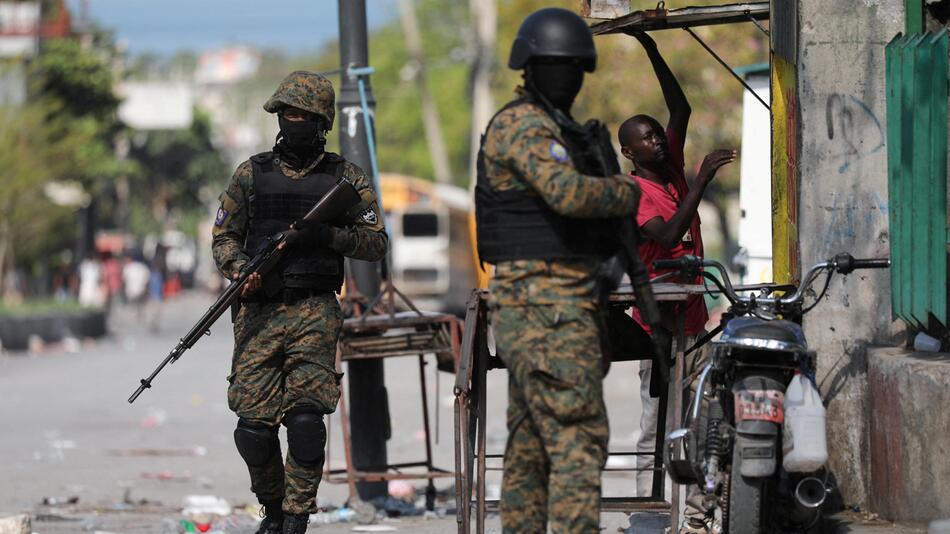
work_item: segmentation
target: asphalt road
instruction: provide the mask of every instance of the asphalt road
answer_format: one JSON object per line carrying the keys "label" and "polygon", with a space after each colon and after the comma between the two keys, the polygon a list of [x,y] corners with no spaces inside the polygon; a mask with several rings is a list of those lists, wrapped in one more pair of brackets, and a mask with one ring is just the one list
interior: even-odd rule
{"label": "asphalt road", "polygon": [[[115,532],[162,532],[162,519],[178,520],[187,495],[208,495],[222,498],[238,510],[255,504],[244,465],[233,446],[232,434],[236,419],[226,406],[226,381],[232,350],[231,326],[227,315],[176,364],[168,366],[145,393],[131,406],[126,401],[142,377],[146,376],[213,301],[210,295],[192,292],[162,305],[158,322],[121,307],[110,317],[110,335],[101,340],[51,345],[33,353],[0,354],[0,421],[3,425],[0,454],[0,517],[18,513],[32,513],[35,533],[107,530]],[[417,359],[393,358],[385,363],[394,433],[388,451],[392,462],[420,460],[423,448]],[[614,449],[632,449],[639,410],[635,363],[622,363],[612,369],[607,386]],[[454,468],[452,375],[442,373],[436,390],[435,372],[431,364],[426,371],[430,405],[437,405],[439,441],[433,445],[437,467]],[[489,378],[488,449],[500,453],[506,438],[504,418],[506,378],[504,371],[493,371]],[[441,519],[404,518],[396,527],[424,532],[450,532],[456,528],[452,515]],[[605,495],[631,495],[634,482],[629,475],[605,475]],[[348,497],[346,484],[324,484],[320,488],[320,502],[338,506]],[[338,419],[330,420],[331,468],[344,467]],[[627,523],[621,514],[605,514],[605,523],[615,528]],[[351,525],[320,525],[322,531],[350,531]],[[446,478],[436,485],[450,494],[454,482]],[[500,477],[490,481],[487,493],[497,495]],[[46,506],[43,500],[67,501],[66,505]],[[455,507],[449,498],[440,507]],[[497,518],[490,518],[489,527],[497,527]]]}
{"label": "asphalt road", "polygon": [[[125,402],[142,377],[146,376],[209,306],[214,297],[201,293],[191,293],[163,304],[157,319],[120,308],[110,319],[110,335],[102,340],[50,345],[34,353],[0,353],[0,518],[24,512],[32,516],[34,533],[47,534],[80,532],[121,533],[177,533],[189,495],[223,498],[234,512],[214,525],[216,532],[249,533],[255,530],[256,501],[250,492],[247,472],[233,445],[232,434],[236,419],[226,406],[226,388],[232,348],[231,327],[227,315],[177,363],[168,367],[132,406]],[[417,359],[395,358],[386,361],[386,377],[394,433],[388,449],[392,463],[422,460],[423,448]],[[616,363],[604,383],[611,426],[611,451],[634,449],[640,409],[636,362]],[[442,373],[437,383],[432,365],[426,367],[430,401],[437,409],[432,412],[435,464],[446,469],[454,468],[452,375]],[[505,441],[505,371],[492,371],[488,381],[488,452],[502,452]],[[406,517],[381,521],[380,525],[421,534],[456,532],[456,520],[451,510],[441,518]],[[608,472],[603,476],[605,496],[632,496],[634,484],[631,473]],[[323,483],[318,497],[321,504],[337,507],[347,501],[347,485]],[[920,532],[866,521],[856,515],[843,532]],[[329,421],[331,444],[330,467],[344,468],[338,418]],[[628,521],[624,514],[602,514],[602,532],[622,532]],[[443,479],[436,484],[444,498],[437,506],[440,513],[454,507],[452,479]],[[349,532],[356,526],[351,523],[311,525],[310,531]],[[498,496],[500,475],[489,473],[488,497]],[[487,532],[500,532],[498,516],[488,516]],[[199,514],[191,519],[211,520]]]}

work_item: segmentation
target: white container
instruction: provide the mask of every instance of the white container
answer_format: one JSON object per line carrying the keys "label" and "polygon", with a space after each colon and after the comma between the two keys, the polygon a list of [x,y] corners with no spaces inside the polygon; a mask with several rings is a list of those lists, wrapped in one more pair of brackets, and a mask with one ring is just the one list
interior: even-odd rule
{"label": "white container", "polygon": [[783,467],[788,472],[812,472],[821,468],[827,461],[827,450],[825,420],[825,410],[819,393],[810,380],[796,373],[785,392],[785,417],[783,427]]}

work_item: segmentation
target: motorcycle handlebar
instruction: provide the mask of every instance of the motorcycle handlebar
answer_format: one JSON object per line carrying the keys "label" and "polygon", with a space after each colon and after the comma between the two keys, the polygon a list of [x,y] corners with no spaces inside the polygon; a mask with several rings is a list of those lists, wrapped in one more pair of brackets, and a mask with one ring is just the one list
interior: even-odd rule
{"label": "motorcycle handlebar", "polygon": [[654,269],[663,270],[671,269],[680,270],[698,270],[704,266],[714,266],[710,263],[710,260],[705,260],[695,256],[690,255],[686,255],[676,259],[670,259],[656,260],[653,265]]}
{"label": "motorcycle handlebar", "polygon": [[[848,274],[857,269],[875,269],[888,268],[890,264],[890,258],[856,259],[848,253],[837,254],[832,260],[816,264],[810,268],[804,277],[800,286],[794,293],[787,297],[759,298],[754,300],[760,304],[791,305],[800,302],[804,297],[805,292],[820,272],[826,269],[832,269],[841,274]],[[714,282],[725,296],[733,303],[749,303],[753,300],[749,297],[740,297],[734,290],[727,271],[719,262],[687,255],[676,259],[656,260],[653,265],[655,269],[671,269],[692,272]],[[721,280],[711,273],[703,272],[702,267],[713,267],[719,271]]]}
{"label": "motorcycle handlebar", "polygon": [[849,254],[844,253],[836,255],[833,261],[837,272],[843,274],[848,274],[856,269],[867,269],[888,268],[890,265],[890,261],[888,258],[876,259],[855,259]]}

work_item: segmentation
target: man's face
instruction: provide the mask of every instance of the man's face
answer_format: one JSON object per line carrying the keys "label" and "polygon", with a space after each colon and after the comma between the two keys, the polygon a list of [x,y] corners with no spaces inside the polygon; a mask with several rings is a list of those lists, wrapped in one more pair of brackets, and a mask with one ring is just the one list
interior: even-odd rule
{"label": "man's face", "polygon": [[665,163],[669,155],[668,142],[663,127],[653,118],[635,122],[628,132],[622,146],[621,151],[626,158],[637,164],[660,164]]}

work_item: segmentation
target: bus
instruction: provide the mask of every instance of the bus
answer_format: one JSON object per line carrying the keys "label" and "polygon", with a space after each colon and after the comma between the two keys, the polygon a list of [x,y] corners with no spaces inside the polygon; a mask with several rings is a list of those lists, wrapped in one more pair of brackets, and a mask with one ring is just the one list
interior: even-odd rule
{"label": "bus", "polygon": [[419,178],[382,172],[380,179],[382,205],[391,239],[390,276],[396,287],[410,298],[418,308],[462,315],[471,292],[477,285],[476,273],[477,265],[469,230],[469,214],[472,208],[472,201],[467,189],[445,184],[438,184]]}

